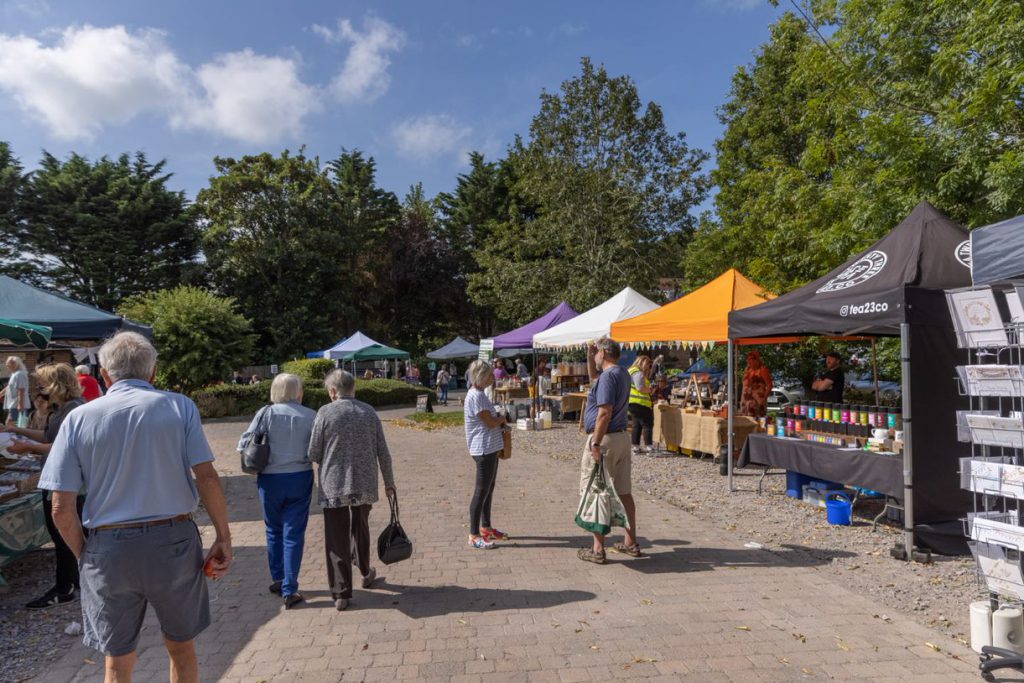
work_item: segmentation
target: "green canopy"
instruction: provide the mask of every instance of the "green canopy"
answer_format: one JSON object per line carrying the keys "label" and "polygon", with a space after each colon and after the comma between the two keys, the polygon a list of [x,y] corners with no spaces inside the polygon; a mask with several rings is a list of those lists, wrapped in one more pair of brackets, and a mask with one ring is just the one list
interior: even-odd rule
{"label": "green canopy", "polygon": [[0,318],[0,340],[5,340],[16,346],[32,345],[39,349],[46,349],[53,331],[50,327],[21,322],[14,320]]}
{"label": "green canopy", "polygon": [[375,344],[344,355],[339,358],[342,362],[377,360],[404,359],[411,357],[408,352],[396,349],[380,344]]}

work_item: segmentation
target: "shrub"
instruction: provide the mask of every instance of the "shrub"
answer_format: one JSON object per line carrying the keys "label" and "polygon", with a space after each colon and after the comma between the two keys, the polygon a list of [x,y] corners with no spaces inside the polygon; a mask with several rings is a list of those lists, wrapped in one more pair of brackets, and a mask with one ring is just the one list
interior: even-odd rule
{"label": "shrub", "polygon": [[282,372],[294,374],[299,377],[305,382],[312,382],[321,381],[335,368],[335,364],[333,360],[322,358],[313,358],[289,361],[282,365]]}
{"label": "shrub", "polygon": [[160,290],[128,298],[118,309],[119,314],[152,326],[154,343],[159,353],[156,383],[161,387],[187,392],[229,376],[232,370],[248,363],[252,353],[254,338],[249,320],[236,312],[234,299],[219,297],[201,288],[181,286],[174,289]]}
{"label": "shrub", "polygon": [[[213,418],[252,415],[269,402],[270,380],[254,385],[221,384],[199,390],[191,394],[203,418]],[[417,395],[428,393],[428,389],[392,380],[356,380],[356,398],[372,406],[407,405],[415,404]],[[303,404],[315,410],[329,402],[329,396],[322,383],[306,381],[304,385]]]}

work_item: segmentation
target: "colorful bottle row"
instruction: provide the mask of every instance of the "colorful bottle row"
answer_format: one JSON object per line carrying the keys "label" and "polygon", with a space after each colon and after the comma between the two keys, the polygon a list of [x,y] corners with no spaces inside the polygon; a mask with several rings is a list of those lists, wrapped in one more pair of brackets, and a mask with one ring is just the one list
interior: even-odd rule
{"label": "colorful bottle row", "polygon": [[811,401],[800,401],[785,407],[784,414],[786,418],[800,418],[828,424],[859,426],[870,428],[885,428],[895,430],[903,429],[901,407],[890,407]]}

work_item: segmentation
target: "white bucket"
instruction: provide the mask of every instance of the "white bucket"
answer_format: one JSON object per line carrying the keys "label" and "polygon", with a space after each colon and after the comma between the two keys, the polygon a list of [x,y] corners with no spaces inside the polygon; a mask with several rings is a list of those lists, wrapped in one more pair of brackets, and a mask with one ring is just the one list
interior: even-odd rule
{"label": "white bucket", "polygon": [[992,614],[992,642],[993,646],[1014,651],[1018,653],[1024,653],[1024,612],[1018,607],[1003,605]]}
{"label": "white bucket", "polygon": [[550,429],[552,426],[552,413],[549,411],[542,411],[539,418],[543,425],[543,429]]}
{"label": "white bucket", "polygon": [[970,645],[975,652],[981,653],[983,646],[992,646],[992,612],[990,600],[971,602],[970,607]]}

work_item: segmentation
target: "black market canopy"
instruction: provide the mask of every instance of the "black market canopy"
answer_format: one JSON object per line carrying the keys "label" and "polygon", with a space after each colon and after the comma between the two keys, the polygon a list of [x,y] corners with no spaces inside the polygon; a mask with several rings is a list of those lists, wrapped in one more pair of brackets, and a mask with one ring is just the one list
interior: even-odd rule
{"label": "black market canopy", "polygon": [[971,233],[971,248],[972,276],[975,285],[991,284],[1013,280],[1024,279],[1024,215],[976,229]]}
{"label": "black market canopy", "polygon": [[936,325],[949,328],[951,323],[943,294],[928,291],[970,286],[969,232],[926,202],[922,202],[889,234],[826,275],[811,283],[770,301],[729,313],[729,335],[734,339],[790,335],[867,336],[899,336],[901,323]]}
{"label": "black market canopy", "polygon": [[[970,454],[956,439],[955,410],[966,407],[954,381],[959,357],[952,323],[943,290],[970,286],[969,232],[924,201],[890,233],[821,278],[771,301],[729,313],[730,344],[768,342],[784,336],[824,335],[834,337],[880,336],[901,337],[903,348],[903,406],[905,446],[901,467],[889,461],[886,470],[896,469],[905,505],[905,542],[908,551],[914,537],[939,552],[965,550],[960,519],[969,508],[970,498],[960,489],[958,458]],[[827,464],[842,483],[855,483],[880,469],[861,451],[830,449]],[[730,402],[734,395],[734,382],[730,378]],[[734,354],[729,355],[732,370]]]}
{"label": "black market canopy", "polygon": [[151,329],[147,326],[136,323],[109,312],[21,282],[8,276],[0,275],[0,317],[52,328],[51,340],[97,340],[104,339],[119,331],[136,331],[151,337]]}

